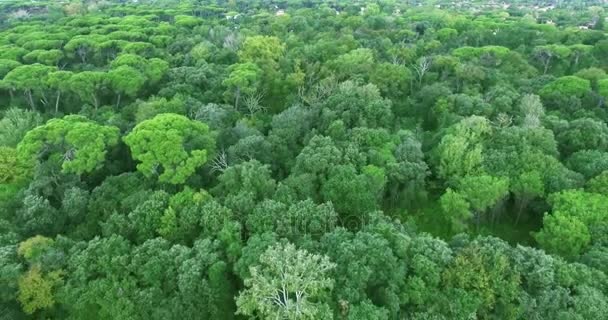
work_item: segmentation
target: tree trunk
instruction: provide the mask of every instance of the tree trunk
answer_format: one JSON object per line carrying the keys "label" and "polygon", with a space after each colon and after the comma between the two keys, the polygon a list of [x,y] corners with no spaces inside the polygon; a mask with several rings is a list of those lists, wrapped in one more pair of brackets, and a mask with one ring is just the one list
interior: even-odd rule
{"label": "tree trunk", "polygon": [[237,87],[235,101],[235,108],[238,112],[239,108],[240,92],[240,87]]}
{"label": "tree trunk", "polygon": [[55,104],[55,114],[58,114],[59,103],[61,95],[61,91],[59,89],[57,92]]}
{"label": "tree trunk", "polygon": [[95,94],[92,94],[92,99],[93,97],[95,111],[97,111],[99,104],[98,99]]}
{"label": "tree trunk", "polygon": [[87,53],[86,50],[88,49],[81,47],[80,46],[77,50],[77,52],[81,60],[82,64],[85,64],[86,62],[86,57]]}
{"label": "tree trunk", "polygon": [[120,92],[117,96],[116,108],[119,108],[121,100],[121,96]]}
{"label": "tree trunk", "polygon": [[47,103],[48,105],[48,100],[44,92],[42,92],[42,97],[41,101],[45,108],[46,108]]}
{"label": "tree trunk", "polygon": [[492,225],[495,225],[497,221],[501,219],[502,213],[504,212],[505,198],[504,198],[500,200],[492,207]]}
{"label": "tree trunk", "polygon": [[551,58],[547,58],[547,59],[544,63],[544,73],[542,74],[546,75],[548,71],[550,64]]}
{"label": "tree trunk", "polygon": [[26,94],[28,99],[28,101],[33,112],[34,110],[35,112],[35,101],[34,103],[33,98],[31,90],[27,89],[29,90],[26,90]]}
{"label": "tree trunk", "polygon": [[528,197],[521,197],[523,198],[518,201],[519,203],[518,209],[516,217],[515,225],[518,225],[519,222],[524,208],[528,205],[526,204],[530,201],[526,198]]}

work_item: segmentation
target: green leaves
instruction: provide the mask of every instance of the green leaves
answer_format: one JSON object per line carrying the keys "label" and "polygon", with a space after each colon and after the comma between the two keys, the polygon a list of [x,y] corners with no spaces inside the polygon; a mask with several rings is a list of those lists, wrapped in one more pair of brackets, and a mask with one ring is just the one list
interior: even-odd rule
{"label": "green leaves", "polygon": [[60,292],[61,300],[70,316],[76,318],[101,317],[106,318],[139,319],[145,315],[157,319],[181,319],[190,317],[195,314],[201,319],[212,319],[224,310],[230,310],[230,305],[216,305],[226,303],[226,294],[231,291],[221,286],[228,276],[216,250],[218,245],[209,240],[199,239],[190,247],[174,245],[163,239],[150,239],[138,246],[133,246],[127,240],[115,235],[95,239],[78,244],[70,255],[67,265],[67,272],[71,275],[66,281]]}
{"label": "green leaves", "polygon": [[[125,53],[120,55],[113,60],[110,65],[112,69],[119,69],[120,67],[127,66],[135,69],[143,76],[150,85],[156,85],[162,78],[169,69],[169,65],[166,61],[156,58],[147,59],[138,55],[127,53]],[[119,73],[124,74],[128,72],[133,73],[132,69],[124,69]]]}
{"label": "green leaves", "polygon": [[228,92],[229,95],[234,95],[235,103],[235,108],[238,109],[241,95],[253,95],[259,87],[262,75],[262,71],[256,64],[249,62],[245,63],[240,63],[230,66],[229,69],[230,75],[221,83],[231,89]]}
{"label": "green leaves", "polygon": [[574,76],[565,76],[557,79],[543,87],[540,92],[541,96],[545,96],[546,97],[554,95],[562,95],[568,97],[574,96],[580,98],[586,94],[591,91],[591,86],[590,81]]}
{"label": "green leaves", "polygon": [[206,124],[196,121],[190,120],[186,117],[174,114],[160,114],[153,118],[142,122],[135,127],[132,132],[123,138],[126,144],[130,147],[133,157],[141,162],[137,165],[138,170],[148,177],[157,176],[160,182],[174,184],[183,184],[199,168],[207,162],[209,158],[213,156],[215,149],[215,137]]}
{"label": "green leaves", "polygon": [[333,319],[329,306],[322,300],[333,287],[333,281],[328,274],[337,266],[326,257],[309,253],[305,250],[297,249],[292,243],[284,245],[275,245],[267,249],[260,257],[259,264],[250,267],[251,277],[244,280],[246,289],[241,292],[237,298],[237,313],[247,316],[253,317],[257,316],[268,319]]}
{"label": "green leaves", "polygon": [[258,82],[261,75],[261,69],[257,65],[253,63],[248,62],[246,63],[241,63],[233,65],[229,68],[230,72],[230,76],[223,81],[224,85],[240,89],[244,93],[252,93],[257,87]]}
{"label": "green leaves", "polygon": [[474,216],[470,211],[470,205],[463,196],[449,188],[448,188],[444,194],[440,197],[440,204],[443,211],[446,215],[451,224],[451,229],[454,234],[461,232],[466,231],[467,227],[467,222]]}
{"label": "green leaves", "polygon": [[474,313],[481,317],[496,313],[500,314],[501,319],[518,319],[518,308],[520,277],[518,273],[513,270],[507,257],[497,252],[484,252],[474,246],[470,246],[463,249],[454,259],[451,264],[445,271],[443,276],[445,285],[453,289],[460,302],[471,303],[474,307]]}
{"label": "green leaves", "polygon": [[574,257],[580,254],[589,244],[591,240],[591,236],[587,227],[578,217],[554,212],[552,215],[546,214],[543,220],[543,229],[535,235],[535,238],[542,247],[549,252],[556,253],[566,257]]}
{"label": "green leaves", "polygon": [[119,135],[118,128],[100,125],[82,116],[71,115],[60,119],[53,119],[42,125],[28,132],[17,147],[19,155],[22,159],[41,161],[47,156],[59,158],[64,173],[70,173],[81,174],[90,172],[100,167],[104,160],[108,149],[117,144]]}
{"label": "green leaves", "polygon": [[338,212],[344,217],[352,216],[363,219],[366,215],[376,209],[386,181],[384,171],[380,168],[372,166],[367,167],[362,173],[358,173],[356,169],[350,165],[341,165],[335,167],[330,171],[328,179],[322,184],[321,194],[324,200],[332,202]]}
{"label": "green leaves", "polygon": [[608,195],[608,170],[604,171],[595,177],[588,181],[586,188],[589,192],[597,193],[605,195]]}
{"label": "green leaves", "polygon": [[295,242],[305,237],[317,239],[321,237],[335,228],[338,220],[338,216],[330,203],[316,205],[311,199],[294,203],[289,206],[277,201],[271,200],[267,200],[260,203],[255,207],[252,213],[248,215],[246,225],[249,232],[254,233],[261,234],[265,232],[274,232],[280,236]]}
{"label": "green leaves", "polygon": [[543,229],[534,235],[537,240],[544,249],[571,258],[583,253],[588,247],[593,240],[591,231],[605,224],[606,215],[608,214],[608,197],[604,195],[589,193],[578,190],[570,190],[551,195],[550,200],[553,209],[551,214],[545,214],[543,221]]}
{"label": "green leaves", "polygon": [[29,261],[36,261],[40,256],[46,250],[54,244],[54,240],[53,239],[38,235],[34,237],[28,239],[20,243],[17,251],[19,255]]}
{"label": "green leaves", "polygon": [[24,311],[28,314],[33,314],[35,311],[53,307],[55,303],[55,299],[53,292],[56,287],[62,280],[62,274],[58,271],[51,272],[45,275],[41,271],[39,266],[35,266],[19,279],[19,291],[18,300],[22,305]]}
{"label": "green leaves", "polygon": [[338,85],[334,92],[320,104],[322,109],[321,120],[321,129],[327,129],[334,120],[342,120],[347,128],[361,127],[376,128],[387,127],[393,118],[390,100],[385,99],[381,96],[377,87],[371,84],[365,85],[359,85],[352,81],[347,81]]}
{"label": "green leaves", "polygon": [[5,111],[3,117],[0,121],[0,145],[11,147],[15,147],[21,141],[28,131],[42,123],[42,118],[38,113],[16,108],[12,108]]}
{"label": "green leaves", "polygon": [[55,70],[55,68],[47,66],[40,64],[33,64],[31,65],[25,65],[19,66],[8,72],[4,78],[4,81],[14,88],[22,90],[33,90],[40,89],[43,85],[43,81],[49,73]]}
{"label": "green leaves", "polygon": [[482,169],[483,155],[483,138],[488,135],[491,129],[489,122],[485,117],[473,116],[464,119],[452,127],[452,131],[443,137],[437,148],[437,153],[439,162],[438,167],[438,172],[441,177],[451,183],[461,177],[480,173]]}
{"label": "green leaves", "polygon": [[461,179],[458,184],[458,190],[467,200],[471,205],[472,209],[479,212],[483,211],[489,208],[508,194],[509,188],[509,180],[505,178],[498,178],[487,175],[481,175],[479,176],[468,176]]}
{"label": "green leaves", "polygon": [[23,57],[24,61],[31,63],[39,63],[50,66],[57,66],[62,58],[63,59],[64,55],[61,50],[54,49],[52,50],[34,50],[30,52]]}
{"label": "green leaves", "polygon": [[[0,318],[167,320],[247,319],[432,320],[604,319],[608,313],[608,99],[608,49],[601,7],[573,11],[579,5],[567,1],[537,17],[527,13],[530,0],[514,10],[477,10],[479,0],[466,8],[413,8],[402,1],[332,1],[288,0],[269,7],[267,1],[140,0],[141,5],[119,5],[114,1],[54,1],[0,0],[0,267]],[[577,27],[585,22],[597,22],[592,31]]]}
{"label": "green leaves", "polygon": [[369,78],[371,69],[373,68],[375,63],[374,58],[373,51],[366,48],[359,48],[338,57],[329,63],[332,70],[340,81],[349,79],[356,80],[364,80]]}
{"label": "green leaves", "polygon": [[22,64],[14,60],[8,59],[0,59],[0,78],[2,78],[12,70],[21,65]]}
{"label": "green leaves", "polygon": [[137,70],[135,68],[124,65],[109,71],[106,78],[109,83],[111,88],[115,91],[130,97],[135,97],[141,89],[146,81],[146,78]]}
{"label": "green leaves", "polygon": [[41,258],[50,251],[55,243],[55,240],[42,236],[35,236],[20,243],[17,252],[21,256],[30,264],[29,270],[19,278],[18,283],[19,292],[17,299],[21,304],[24,311],[28,314],[32,314],[37,311],[43,309],[49,309],[55,305],[55,292],[57,288],[62,282],[63,274],[63,270],[58,270],[46,271],[52,268],[50,265],[43,265]]}
{"label": "green leaves", "polygon": [[247,62],[262,63],[260,64],[276,63],[283,54],[286,47],[281,43],[279,38],[272,36],[253,36],[245,39],[242,49],[239,52],[239,57],[242,61]]}
{"label": "green leaves", "polygon": [[6,74],[2,82],[3,87],[11,90],[21,90],[25,93],[26,99],[30,107],[33,109],[37,106],[36,98],[39,96],[44,99],[44,91],[46,88],[46,81],[48,74],[57,68],[35,63],[37,64],[23,65],[16,67]]}
{"label": "green leaves", "polygon": [[84,72],[77,73],[72,76],[69,81],[71,90],[77,94],[81,99],[83,101],[92,104],[96,108],[100,107],[100,102],[99,98],[100,90],[103,88],[106,77],[106,73],[97,71],[82,71]]}

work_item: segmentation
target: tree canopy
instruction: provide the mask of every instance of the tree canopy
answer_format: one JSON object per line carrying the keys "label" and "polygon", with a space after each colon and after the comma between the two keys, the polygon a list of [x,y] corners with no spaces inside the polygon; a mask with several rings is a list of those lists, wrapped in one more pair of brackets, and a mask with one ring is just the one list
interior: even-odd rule
{"label": "tree canopy", "polygon": [[318,0],[265,1],[261,0],[5,0],[0,2],[0,320],[50,319],[201,320],[288,319],[384,320],[607,319],[608,307],[608,4],[599,0],[578,1]]}

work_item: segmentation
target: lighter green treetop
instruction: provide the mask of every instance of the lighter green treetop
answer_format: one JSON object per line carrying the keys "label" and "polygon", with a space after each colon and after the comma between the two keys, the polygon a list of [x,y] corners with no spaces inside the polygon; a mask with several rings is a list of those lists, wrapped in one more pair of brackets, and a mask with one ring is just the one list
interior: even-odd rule
{"label": "lighter green treetop", "polygon": [[251,277],[245,280],[246,289],[241,292],[236,301],[238,309],[237,313],[247,316],[256,316],[262,319],[332,319],[332,314],[327,304],[319,301],[333,286],[333,280],[327,275],[336,265],[325,256],[311,254],[304,250],[299,250],[292,244],[276,245],[269,248],[260,256],[260,263],[250,268]]}
{"label": "lighter green treetop", "polygon": [[44,153],[49,153],[53,156],[61,156],[62,169],[63,173],[71,173],[80,174],[93,171],[103,163],[108,148],[118,144],[119,131],[116,127],[100,125],[82,116],[70,115],[63,118],[52,119],[44,125],[35,128],[27,133],[17,147],[19,155],[24,160],[38,160],[44,158]]}
{"label": "lighter green treetop", "polygon": [[182,184],[213,155],[215,148],[215,137],[207,125],[201,122],[191,120],[181,115],[167,113],[158,115],[151,119],[139,123],[124,139],[125,143],[130,147],[133,157],[141,162],[136,166],[144,175],[149,176],[159,175],[159,182],[174,184]]}

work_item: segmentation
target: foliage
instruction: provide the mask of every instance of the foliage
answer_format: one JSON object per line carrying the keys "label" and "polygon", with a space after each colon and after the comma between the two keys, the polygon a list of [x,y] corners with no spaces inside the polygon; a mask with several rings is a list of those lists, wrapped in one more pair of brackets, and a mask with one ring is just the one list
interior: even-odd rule
{"label": "foliage", "polygon": [[282,246],[274,246],[267,249],[259,258],[259,264],[250,268],[251,278],[245,279],[246,288],[237,298],[238,313],[251,316],[257,315],[267,318],[294,319],[316,319],[320,317],[332,319],[328,305],[322,302],[322,297],[333,287],[333,281],[327,275],[335,266],[327,257],[311,254],[304,250],[297,250],[293,244],[289,244]]}
{"label": "foliage", "polygon": [[104,160],[108,149],[118,143],[118,128],[100,125],[82,116],[71,115],[60,119],[53,119],[42,125],[28,132],[17,147],[19,155],[22,159],[41,161],[48,157],[59,157],[63,173],[73,173],[80,174],[92,171],[100,167]]}
{"label": "foliage", "polygon": [[136,166],[145,176],[153,176],[158,175],[159,182],[167,182],[173,184],[181,184],[211,157],[212,157],[215,149],[215,143],[213,135],[206,124],[190,120],[183,116],[172,114],[160,114],[153,118],[139,123],[124,139],[125,143],[130,147],[133,157],[141,162]]}
{"label": "foliage", "polygon": [[488,1],[302,1],[120,0],[96,1],[0,0],[0,319],[380,319],[604,319],[608,313],[608,51],[605,21],[607,4],[600,1],[545,1],[515,0],[503,5]]}

